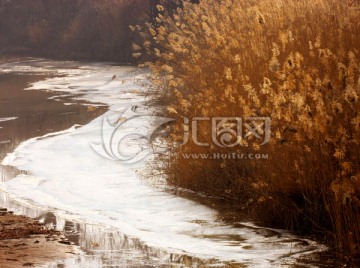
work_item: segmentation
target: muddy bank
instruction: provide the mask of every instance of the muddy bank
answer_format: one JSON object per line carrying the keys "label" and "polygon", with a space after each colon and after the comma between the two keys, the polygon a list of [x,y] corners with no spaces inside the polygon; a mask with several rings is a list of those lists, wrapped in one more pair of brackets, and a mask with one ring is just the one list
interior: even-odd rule
{"label": "muddy bank", "polygon": [[67,259],[73,257],[79,253],[76,248],[72,246],[70,242],[64,238],[62,234],[32,219],[22,216],[15,215],[5,209],[0,208],[0,267],[4,268],[21,267],[38,267],[45,264],[50,263],[55,260]]}

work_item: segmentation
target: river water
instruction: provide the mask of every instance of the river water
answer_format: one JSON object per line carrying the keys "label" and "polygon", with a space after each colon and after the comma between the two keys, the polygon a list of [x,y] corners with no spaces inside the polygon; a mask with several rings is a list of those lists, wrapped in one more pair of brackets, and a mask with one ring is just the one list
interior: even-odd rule
{"label": "river water", "polygon": [[144,106],[149,86],[147,70],[105,63],[61,62],[29,58],[0,63],[0,155],[1,159],[0,206],[8,207],[17,213],[37,218],[66,232],[68,238],[83,250],[82,254],[71,259],[52,264],[47,267],[133,267],[331,267],[331,261],[320,260],[319,254],[327,248],[307,238],[299,238],[286,231],[258,227],[250,222],[225,222],[221,220],[217,211],[193,201],[169,193],[168,187],[162,178],[147,179],[151,162],[155,157],[148,143],[154,129],[171,119],[153,116],[155,109]]}

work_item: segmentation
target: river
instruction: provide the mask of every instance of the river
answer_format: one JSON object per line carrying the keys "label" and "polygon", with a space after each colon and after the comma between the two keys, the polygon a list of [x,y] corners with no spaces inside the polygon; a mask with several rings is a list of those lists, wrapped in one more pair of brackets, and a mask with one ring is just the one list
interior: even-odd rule
{"label": "river", "polygon": [[66,233],[70,240],[81,248],[84,254],[56,264],[49,264],[49,267],[98,267],[310,267],[332,267],[330,261],[319,260],[326,247],[306,238],[300,238],[286,231],[259,227],[250,222],[225,222],[220,219],[218,211],[194,201],[171,194],[163,178],[148,179],[149,163],[154,160],[154,152],[147,142],[156,128],[170,119],[152,115],[157,108],[145,106],[149,86],[147,70],[107,63],[60,62],[42,59],[28,58],[8,61],[0,63],[0,154],[1,159],[0,205],[13,210],[17,213],[40,219]]}

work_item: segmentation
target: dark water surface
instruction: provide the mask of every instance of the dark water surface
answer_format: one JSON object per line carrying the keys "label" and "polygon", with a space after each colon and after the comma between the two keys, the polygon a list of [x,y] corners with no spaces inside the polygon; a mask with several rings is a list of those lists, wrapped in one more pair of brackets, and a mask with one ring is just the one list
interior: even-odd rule
{"label": "dark water surface", "polygon": [[[69,103],[74,102],[68,99],[63,99],[63,102],[56,101],[50,98],[55,95],[54,92],[39,91],[31,90],[24,90],[29,84],[46,78],[46,76],[30,74],[23,75],[19,74],[0,74],[0,159],[3,159],[6,154],[13,151],[21,142],[34,137],[45,135],[45,134],[60,131],[69,128],[75,124],[83,125],[102,114],[106,109],[100,107],[94,110],[82,105],[79,103],[73,103],[73,105],[64,105],[64,102]],[[2,122],[1,118],[15,118],[17,119]]]}

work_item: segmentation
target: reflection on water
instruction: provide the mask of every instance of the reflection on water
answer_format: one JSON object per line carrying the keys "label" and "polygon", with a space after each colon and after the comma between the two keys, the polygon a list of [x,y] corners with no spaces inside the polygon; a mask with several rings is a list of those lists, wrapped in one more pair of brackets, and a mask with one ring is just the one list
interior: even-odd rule
{"label": "reflection on water", "polygon": [[[60,231],[64,231],[68,240],[79,247],[88,254],[77,256],[70,260],[62,261],[57,264],[50,264],[49,267],[59,267],[58,264],[63,263],[68,267],[105,267],[109,266],[114,267],[178,267],[205,267],[216,264],[228,267],[247,267],[247,265],[231,263],[222,263],[217,260],[202,260],[186,255],[170,253],[155,247],[148,246],[136,238],[130,237],[117,230],[101,226],[84,223],[75,223],[67,220],[63,217],[58,216],[55,211],[49,210],[45,211],[29,204],[21,203],[11,198],[7,193],[0,191],[0,207],[6,207],[17,214],[26,216],[37,219],[50,227],[54,227]],[[4,182],[20,172],[11,167],[0,167],[1,178]]]}
{"label": "reflection on water", "polygon": [[11,166],[4,166],[0,165],[0,176],[1,182],[5,182],[10,180],[18,175],[23,173],[16,168]]}
{"label": "reflection on water", "polygon": [[[67,239],[75,245],[79,246],[85,253],[68,260],[50,264],[46,267],[69,267],[73,268],[80,267],[88,268],[109,267],[214,267],[252,267],[251,262],[247,263],[242,263],[222,262],[215,259],[207,260],[203,260],[184,254],[176,254],[154,247],[147,245],[140,240],[136,238],[125,235],[118,230],[84,222],[73,222],[66,219],[66,215],[58,216],[53,208],[41,209],[26,203],[17,201],[7,193],[0,191],[0,207],[5,207],[19,215],[25,215],[29,217],[37,219],[51,227],[55,227],[57,230],[65,232]],[[323,261],[316,253],[305,259],[297,261],[297,264],[293,264],[293,260],[286,266],[286,258],[290,256],[284,256],[285,261],[281,263],[281,267],[333,267],[333,260],[327,255]],[[226,241],[232,245],[237,245],[245,250],[252,250],[251,246],[247,246],[243,244],[244,240],[240,235],[234,235],[226,237],[216,235],[210,238]],[[22,172],[13,167],[7,166],[0,166],[0,176],[2,181],[7,181],[22,173]],[[275,230],[254,227],[258,233],[266,237],[282,236]],[[250,226],[244,226],[238,223],[234,227],[242,228]]]}

